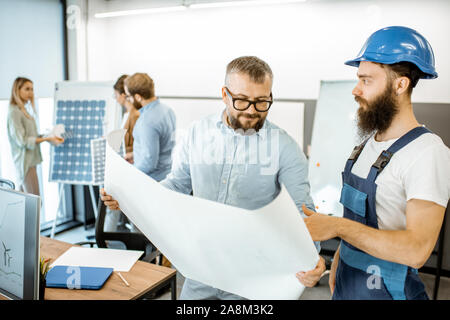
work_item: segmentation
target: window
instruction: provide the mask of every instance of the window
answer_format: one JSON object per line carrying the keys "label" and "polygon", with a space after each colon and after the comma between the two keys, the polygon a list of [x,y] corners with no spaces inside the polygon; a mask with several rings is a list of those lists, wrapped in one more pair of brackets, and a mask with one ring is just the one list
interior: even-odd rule
{"label": "window", "polygon": [[[40,218],[41,226],[45,226],[51,223],[55,219],[59,198],[59,184],[54,182],[49,182],[50,152],[51,145],[48,143],[43,143],[40,145],[43,161],[37,168],[42,202],[41,219]],[[7,113],[9,101],[5,100],[0,100],[0,175],[1,177],[15,182],[17,190],[20,187],[17,182],[14,165],[9,144],[7,132]],[[38,128],[39,133],[44,133],[50,131],[53,126],[53,114],[54,102],[53,98],[40,98],[36,100],[36,106],[38,113]],[[62,206],[63,217],[58,219],[58,224],[72,219],[72,215],[66,213],[64,200]]]}
{"label": "window", "polygon": [[[23,76],[32,80],[34,85],[39,123],[38,122],[39,133],[44,133],[52,128],[53,120],[53,95],[55,83],[64,79],[66,54],[64,46],[65,25],[63,11],[63,2],[58,0],[16,0],[2,2],[0,13],[0,42],[9,44],[0,53],[0,116],[0,177],[8,179],[16,182],[15,169],[7,136],[6,127],[9,99],[13,82],[16,77]],[[48,183],[51,145],[43,142],[40,146],[43,159],[42,164],[37,168],[43,205],[41,212],[41,227],[47,227],[52,222],[56,215],[59,188],[58,183]],[[62,203],[62,210],[71,214],[58,219],[58,224],[73,219],[71,197],[68,201]],[[16,185],[17,189],[21,186]]]}

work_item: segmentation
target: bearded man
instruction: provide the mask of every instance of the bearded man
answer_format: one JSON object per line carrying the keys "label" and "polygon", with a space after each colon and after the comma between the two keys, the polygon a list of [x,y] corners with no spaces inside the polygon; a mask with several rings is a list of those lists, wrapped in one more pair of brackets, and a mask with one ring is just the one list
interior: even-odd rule
{"label": "bearded man", "polygon": [[450,192],[450,150],[437,135],[433,134],[416,120],[411,103],[411,93],[420,78],[432,79],[437,77],[432,48],[425,38],[414,30],[404,27],[387,27],[372,34],[366,42],[357,58],[346,62],[347,65],[358,67],[357,75],[359,80],[352,93],[360,106],[358,110],[358,125],[360,136],[367,137],[361,145],[356,147],[347,161],[343,174],[343,185],[340,201],[344,207],[344,218],[333,217],[313,212],[305,207],[304,211],[309,217],[304,220],[314,241],[321,241],[340,236],[342,241],[335,255],[331,269],[329,284],[334,299],[424,300],[428,298],[417,271],[428,260],[438,238]]}
{"label": "bearded man", "polygon": [[[282,129],[273,124],[266,119],[273,102],[272,88],[273,78],[272,70],[266,62],[254,56],[245,56],[234,59],[227,65],[224,85],[221,90],[222,97],[225,107],[223,111],[196,122],[189,128],[187,133],[176,148],[172,170],[161,184],[172,190],[229,205],[251,210],[265,206],[277,197],[283,184],[298,207],[299,214],[303,214],[302,203],[306,203],[307,207],[314,210],[314,204],[310,194],[307,159],[297,143]],[[208,299],[239,300],[243,297],[207,285],[191,279],[186,279],[180,296],[181,300],[204,300]],[[325,262],[321,256],[315,269],[295,274],[299,282],[308,287],[314,286],[325,271]],[[119,209],[119,204],[102,190],[102,199],[110,209]],[[319,243],[315,243],[319,251]]]}

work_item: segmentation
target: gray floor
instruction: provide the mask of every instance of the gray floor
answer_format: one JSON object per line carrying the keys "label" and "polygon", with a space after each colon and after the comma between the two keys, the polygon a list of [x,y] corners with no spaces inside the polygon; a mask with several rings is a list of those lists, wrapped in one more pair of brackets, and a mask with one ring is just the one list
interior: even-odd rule
{"label": "gray floor", "polygon": [[[314,288],[306,288],[300,300],[330,300],[331,296],[328,284],[328,277],[326,274]],[[93,229],[88,230],[84,230],[84,227],[80,227],[64,232],[55,236],[55,239],[71,243],[86,241],[86,237],[93,234]],[[441,277],[438,299],[441,300],[450,300],[450,278],[445,277]],[[431,298],[434,286],[434,276],[429,274],[418,273],[425,285],[428,294]],[[177,297],[179,297],[184,281],[184,277],[179,273],[177,273]],[[170,292],[167,292],[155,299],[160,300],[170,300]]]}

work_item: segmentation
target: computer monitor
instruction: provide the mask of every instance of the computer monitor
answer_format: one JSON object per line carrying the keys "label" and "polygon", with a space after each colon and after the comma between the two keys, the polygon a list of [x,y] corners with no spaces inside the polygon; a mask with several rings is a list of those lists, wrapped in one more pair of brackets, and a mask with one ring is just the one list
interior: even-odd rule
{"label": "computer monitor", "polygon": [[16,300],[17,299],[29,300],[38,299],[39,295],[39,223],[40,197],[0,187],[0,293],[8,298]]}

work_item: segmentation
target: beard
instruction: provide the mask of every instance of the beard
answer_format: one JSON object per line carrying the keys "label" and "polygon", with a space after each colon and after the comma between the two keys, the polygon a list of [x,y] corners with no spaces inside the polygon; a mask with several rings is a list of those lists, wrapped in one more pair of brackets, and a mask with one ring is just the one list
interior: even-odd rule
{"label": "beard", "polygon": [[[227,111],[227,115],[229,122],[230,126],[235,130],[241,129],[244,130],[244,134],[248,129],[250,135],[250,131],[252,132],[256,131],[257,132],[261,129],[264,123],[266,117],[263,117],[259,114],[252,114],[240,113],[236,116],[238,117],[234,117]],[[247,120],[248,119],[258,119],[258,120],[253,126],[245,125],[241,122],[241,119]]]}
{"label": "beard", "polygon": [[139,103],[139,102],[134,99],[133,100],[132,104],[135,109],[138,110],[143,106]]}
{"label": "beard", "polygon": [[357,111],[358,120],[357,123],[359,137],[364,139],[376,132],[381,133],[385,132],[390,126],[395,116],[399,110],[391,83],[388,83],[385,90],[380,95],[370,102],[356,95],[355,100],[361,105]]}

